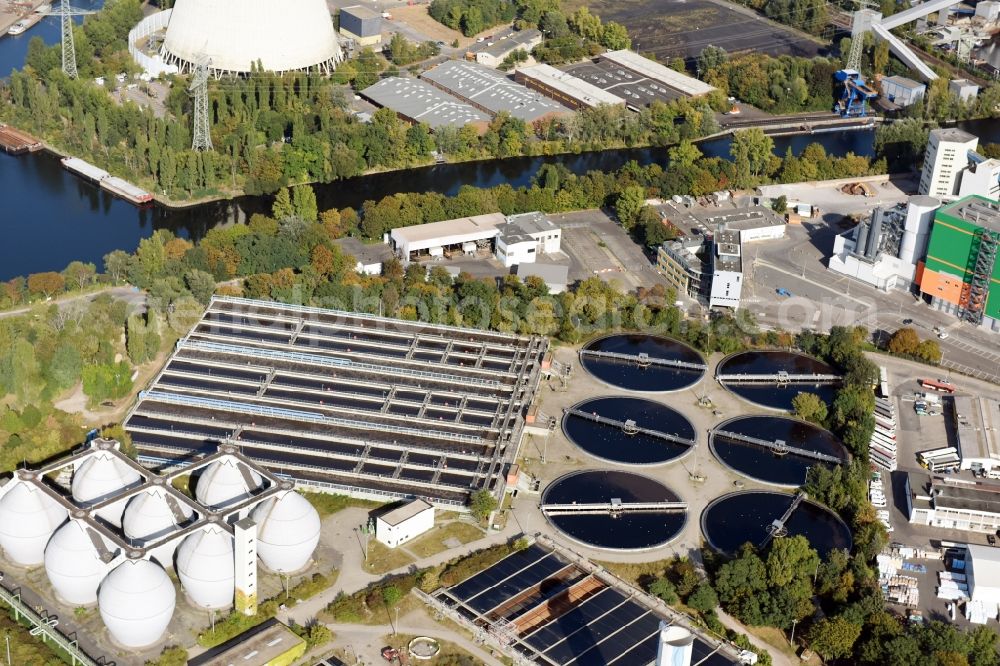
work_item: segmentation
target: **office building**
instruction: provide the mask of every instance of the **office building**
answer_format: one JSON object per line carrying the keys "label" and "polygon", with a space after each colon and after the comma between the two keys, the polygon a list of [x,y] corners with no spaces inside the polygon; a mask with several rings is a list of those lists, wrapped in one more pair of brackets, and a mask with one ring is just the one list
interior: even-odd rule
{"label": "office building", "polygon": [[919,185],[919,194],[926,195],[941,199],[949,199],[958,195],[961,175],[968,165],[968,154],[975,151],[978,145],[978,137],[957,128],[932,129],[930,132]]}

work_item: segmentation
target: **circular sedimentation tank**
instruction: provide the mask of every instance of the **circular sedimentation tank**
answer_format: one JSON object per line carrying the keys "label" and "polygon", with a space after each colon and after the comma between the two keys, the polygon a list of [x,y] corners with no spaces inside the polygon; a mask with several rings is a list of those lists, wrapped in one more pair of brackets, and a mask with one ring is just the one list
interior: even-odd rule
{"label": "circular sedimentation tank", "polygon": [[[580,352],[581,365],[592,375],[606,384],[628,390],[648,392],[665,392],[685,389],[699,382],[705,371],[704,361],[698,352],[683,343],[663,337],[645,334],[620,334],[603,337],[590,342]],[[664,365],[664,361],[670,363],[675,362],[698,365],[698,368],[670,365]]]}
{"label": "circular sedimentation tank", "polygon": [[[764,483],[792,487],[799,487],[805,482],[808,469],[814,465],[834,466],[838,463],[826,457],[833,457],[844,463],[849,462],[849,455],[843,443],[832,433],[813,424],[790,417],[764,415],[752,415],[733,418],[717,426],[710,435],[709,445],[716,458],[725,465],[740,474]],[[768,448],[758,443],[732,435],[773,443],[775,448]],[[784,442],[790,448],[782,453],[780,442]],[[822,457],[810,457],[805,451],[812,452]]]}
{"label": "circular sedimentation tank", "polygon": [[[701,527],[707,541],[716,550],[733,554],[746,542],[759,546],[769,538],[769,530],[774,522],[782,517],[795,501],[796,495],[772,491],[740,491],[723,496],[710,503],[701,515]],[[832,550],[852,548],[852,537],[849,527],[832,511],[807,499],[798,504],[784,525],[787,536],[803,535],[823,558]]]}
{"label": "circular sedimentation tank", "polygon": [[[728,375],[777,375],[783,372],[789,375],[828,375],[837,374],[833,368],[824,362],[802,353],[778,350],[738,352],[722,360],[717,368],[717,376]],[[792,400],[801,392],[817,394],[828,405],[832,404],[836,389],[837,383],[796,382],[780,383],[740,383],[720,380],[721,384],[730,391],[747,401],[766,408],[787,411],[792,411]]]}
{"label": "circular sedimentation tank", "polygon": [[695,442],[695,430],[691,422],[678,412],[663,404],[649,399],[630,397],[600,397],[580,402],[565,413],[562,424],[563,432],[570,441],[590,455],[609,462],[638,465],[656,465],[676,460],[691,451],[694,445],[682,443],[673,438]]}
{"label": "circular sedimentation tank", "polygon": [[[681,501],[677,495],[658,481],[633,472],[610,470],[594,470],[569,473],[559,478],[547,487],[542,497],[542,508],[548,521],[558,530],[574,541],[593,548],[624,551],[645,550],[665,545],[678,536],[685,524],[687,517],[686,510],[653,511],[647,510],[628,510],[628,504],[675,503]],[[596,508],[584,510],[580,505],[617,506],[622,508]]]}

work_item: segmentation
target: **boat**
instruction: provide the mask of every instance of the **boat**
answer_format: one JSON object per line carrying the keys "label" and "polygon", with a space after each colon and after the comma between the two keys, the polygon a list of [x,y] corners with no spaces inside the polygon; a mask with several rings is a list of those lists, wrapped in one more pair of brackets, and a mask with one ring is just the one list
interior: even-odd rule
{"label": "boat", "polygon": [[79,158],[73,157],[65,157],[60,161],[66,169],[80,176],[97,184],[103,189],[118,197],[137,205],[144,205],[152,202],[153,198],[152,194],[121,178],[112,175],[108,172],[93,165]]}
{"label": "boat", "polygon": [[22,20],[15,23],[8,29],[7,34],[13,36],[19,35],[25,32],[29,27],[26,22]]}

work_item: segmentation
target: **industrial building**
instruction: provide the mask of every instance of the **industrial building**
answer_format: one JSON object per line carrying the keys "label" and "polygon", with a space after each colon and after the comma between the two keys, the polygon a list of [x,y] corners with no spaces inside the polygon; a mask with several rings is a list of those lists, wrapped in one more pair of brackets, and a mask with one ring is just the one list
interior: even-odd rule
{"label": "industrial building", "polygon": [[[269,0],[176,0],[172,8],[158,12],[143,19],[130,36],[130,48],[140,65],[148,70],[147,61],[159,60],[159,67],[168,66],[182,72],[190,72],[203,62],[216,77],[248,75],[257,64],[273,72],[312,71],[329,74],[344,57],[335,32],[329,9],[323,0],[298,0],[288,3],[276,3]],[[141,37],[147,43],[163,42],[157,58],[143,54],[136,41]]]}
{"label": "industrial building", "polygon": [[[949,92],[958,97],[960,101],[967,103],[975,99],[979,93],[979,85],[967,79],[951,79],[948,86]],[[977,5],[977,9],[984,5],[993,5],[1000,8],[1000,3],[994,2],[981,2]]]}
{"label": "industrial building", "polygon": [[361,5],[352,5],[341,9],[339,16],[339,28],[340,34],[352,40],[359,46],[372,46],[381,43],[381,15],[369,8]]}
{"label": "industrial building", "polygon": [[1000,614],[1000,549],[976,544],[966,544],[965,573],[969,591],[966,614],[969,619],[977,623],[984,624],[986,619],[996,620]]}
{"label": "industrial building", "polygon": [[708,303],[711,286],[711,266],[704,258],[704,240],[700,237],[686,236],[680,239],[665,242],[658,248],[656,267],[659,273],[665,277],[670,285],[674,287],[678,295],[686,295],[701,303]]}
{"label": "industrial building", "polygon": [[924,472],[911,472],[906,476],[909,522],[915,524],[993,534],[1000,528],[1000,484],[981,482],[972,483],[948,477],[932,476]]}
{"label": "industrial building", "polygon": [[345,255],[349,255],[355,259],[355,273],[366,275],[378,275],[382,273],[383,264],[394,257],[391,247],[384,243],[366,244],[353,237],[345,237],[333,241]]}
{"label": "industrial building", "polygon": [[918,277],[920,292],[935,308],[955,315],[969,323],[1000,332],[1000,263],[997,259],[997,249],[1000,244],[1000,203],[979,196],[967,197],[937,209],[930,233],[925,263]]}
{"label": "industrial building", "polygon": [[390,239],[397,255],[406,262],[425,256],[440,257],[451,251],[458,251],[468,255],[474,255],[481,249],[491,249],[499,262],[508,268],[522,263],[533,263],[539,254],[554,254],[561,251],[561,230],[544,215],[536,212],[506,216],[500,212],[393,229],[390,233]]}
{"label": "industrial building", "polygon": [[531,123],[544,117],[569,114],[570,109],[512,80],[502,73],[477,63],[453,59],[421,74],[421,79],[491,116],[504,112],[527,123]]}
{"label": "industrial building", "polygon": [[494,68],[499,67],[509,55],[520,49],[530,54],[535,47],[542,43],[543,39],[542,33],[538,30],[533,28],[528,28],[496,37],[491,41],[473,45],[469,52],[477,63]]}
{"label": "industrial building", "polygon": [[982,397],[954,396],[953,401],[954,426],[956,435],[956,443],[961,459],[961,469],[975,472],[988,473],[995,469],[1000,470],[1000,405],[997,401]]}
{"label": "industrial building", "polygon": [[[136,651],[159,643],[171,621],[177,602],[177,590],[164,569],[173,566],[188,605],[205,612],[233,607],[250,616],[257,612],[257,557],[271,571],[285,574],[298,572],[309,564],[319,540],[320,520],[313,506],[293,490],[294,484],[259,467],[230,445],[221,445],[197,460],[158,475],[130,459],[113,440],[95,439],[79,452],[35,470],[19,469],[0,491],[0,547],[9,561],[24,568],[43,566],[57,600],[69,607],[96,607],[116,644]],[[194,498],[176,489],[172,482],[180,476],[194,476],[196,492]]]}
{"label": "industrial building", "polygon": [[375,535],[376,539],[390,548],[394,548],[414,539],[433,528],[434,524],[434,506],[421,499],[414,499],[377,517],[375,524]]}
{"label": "industrial building", "polygon": [[719,226],[713,238],[712,256],[712,281],[709,299],[709,307],[723,307],[738,308],[740,303],[743,279],[742,250],[739,231],[728,229],[724,224]]}
{"label": "industrial building", "polygon": [[293,664],[305,654],[307,648],[306,641],[274,617],[187,661],[188,666],[229,666],[236,664],[243,666],[284,666]]}
{"label": "industrial building", "polygon": [[[452,586],[438,590],[430,600],[441,613],[473,631],[476,636],[502,648],[508,654],[541,666],[587,665],[632,666],[658,664],[688,666],[725,666],[737,663],[755,663],[755,655],[746,654],[726,644],[696,633],[676,623],[676,616],[664,614],[664,607],[585,560],[569,556],[550,543],[537,541],[523,550],[517,551],[488,568]],[[663,634],[672,629],[668,636],[681,635],[685,640],[674,642]]]}
{"label": "industrial building", "polygon": [[915,283],[918,265],[924,256],[935,211],[941,204],[936,198],[918,195],[909,199],[907,203],[890,208],[875,207],[870,217],[849,230],[835,237],[832,255],[829,260],[829,269],[885,291],[896,289],[910,289]]}
{"label": "industrial building", "polygon": [[564,68],[565,72],[585,82],[623,99],[630,108],[637,109],[648,106],[656,101],[666,102],[683,97],[695,97],[705,95],[715,90],[713,86],[671,69],[631,51],[621,50],[605,53],[593,61]]}
{"label": "industrial building", "polygon": [[547,64],[539,64],[534,66],[518,68],[515,73],[515,81],[540,92],[571,109],[593,108],[603,105],[625,105],[625,100],[618,96],[567,72],[561,71]]}
{"label": "industrial building", "polygon": [[505,222],[497,226],[497,235],[495,241],[496,258],[506,267],[535,262],[539,253],[543,253],[551,255],[561,251],[561,229],[554,224],[543,213],[533,212],[522,214],[507,216]]}
{"label": "industrial building", "polygon": [[926,85],[903,76],[889,76],[881,79],[880,83],[883,96],[887,101],[900,108],[908,107],[922,100],[926,92]]}
{"label": "industrial building", "polygon": [[477,125],[480,131],[484,131],[490,120],[490,116],[457,98],[421,80],[407,77],[387,77],[360,92],[361,95],[377,106],[391,109],[404,119],[414,123],[425,123],[432,129],[447,127],[460,128],[468,124]]}
{"label": "industrial building", "polygon": [[454,508],[463,508],[470,494],[484,488],[499,494],[520,444],[526,410],[535,396],[548,343],[546,339],[245,299],[215,297],[193,329],[177,343],[173,355],[123,421],[144,464],[165,465],[197,457],[224,441],[238,443],[244,455],[270,470],[316,488],[385,501],[417,497]]}
{"label": "industrial building", "polygon": [[960,195],[959,186],[962,179],[962,174],[968,167],[968,155],[975,152],[978,145],[978,137],[957,128],[939,128],[930,131],[920,179],[918,193],[944,200],[948,200]]}

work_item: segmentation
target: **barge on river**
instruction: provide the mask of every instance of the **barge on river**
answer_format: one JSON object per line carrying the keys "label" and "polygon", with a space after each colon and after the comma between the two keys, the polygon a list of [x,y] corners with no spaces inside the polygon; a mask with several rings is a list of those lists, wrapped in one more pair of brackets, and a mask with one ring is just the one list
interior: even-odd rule
{"label": "barge on river", "polygon": [[83,160],[75,157],[65,157],[60,161],[66,169],[80,176],[97,184],[102,188],[116,196],[137,205],[147,204],[153,200],[152,194]]}
{"label": "barge on river", "polygon": [[41,149],[43,145],[39,140],[27,134],[8,125],[0,124],[0,149],[12,155],[19,155],[28,152],[35,152]]}

